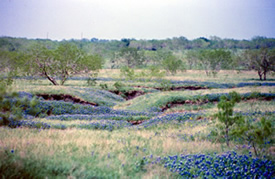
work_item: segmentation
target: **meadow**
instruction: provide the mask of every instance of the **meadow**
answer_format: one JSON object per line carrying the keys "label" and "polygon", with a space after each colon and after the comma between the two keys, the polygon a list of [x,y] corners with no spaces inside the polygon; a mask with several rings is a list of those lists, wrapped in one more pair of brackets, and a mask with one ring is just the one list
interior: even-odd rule
{"label": "meadow", "polygon": [[[252,144],[237,138],[232,138],[229,146],[226,145],[223,137],[217,138],[212,132],[217,130],[217,121],[214,114],[218,112],[217,106],[221,96],[227,96],[230,92],[235,91],[239,93],[242,99],[234,108],[234,114],[240,114],[246,119],[257,123],[262,117],[271,122],[273,131],[275,123],[275,83],[274,78],[263,82],[258,80],[256,72],[248,71],[222,71],[215,77],[207,77],[203,71],[189,70],[164,77],[166,84],[162,84],[164,80],[140,78],[130,80],[121,78],[118,70],[100,70],[95,86],[88,85],[86,75],[73,77],[66,82],[64,86],[55,86],[45,79],[36,79],[23,77],[15,79],[11,87],[12,91],[17,92],[21,98],[30,99],[35,96],[40,100],[35,113],[28,108],[24,110],[24,118],[19,121],[12,122],[7,126],[0,127],[0,178],[7,178],[206,178],[274,178],[275,164],[274,137],[272,136],[266,141],[260,151],[261,155],[255,156]],[[119,88],[115,86],[117,82],[123,85]]]}

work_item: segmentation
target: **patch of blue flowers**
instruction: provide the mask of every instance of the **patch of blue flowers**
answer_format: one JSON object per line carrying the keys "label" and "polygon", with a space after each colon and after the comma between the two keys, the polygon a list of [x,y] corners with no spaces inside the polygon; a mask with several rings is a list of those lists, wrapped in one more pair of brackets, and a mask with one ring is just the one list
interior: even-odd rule
{"label": "patch of blue flowers", "polygon": [[126,122],[128,121],[124,121],[104,120],[99,120],[95,122],[91,123],[87,123],[77,124],[69,126],[67,126],[63,124],[50,124],[37,121],[27,120],[22,120],[18,121],[11,121],[11,124],[10,122],[9,127],[13,128],[22,127],[32,128],[43,129],[51,129],[49,128],[58,129],[65,129],[69,127],[74,127],[80,129],[84,129],[103,130],[107,130],[112,131],[116,129],[120,129],[122,128],[131,126],[131,123]]}
{"label": "patch of blue flowers", "polygon": [[48,129],[52,127],[49,124],[37,121],[28,120],[24,120],[16,121],[12,120],[9,124],[8,126],[12,128],[21,127],[21,126],[24,127],[33,128],[44,129]]}
{"label": "patch of blue flowers", "polygon": [[171,83],[178,86],[185,86],[189,85],[194,86],[198,86],[210,88],[221,88],[223,89],[237,87],[255,86],[275,86],[275,83],[265,82],[262,83],[258,82],[244,82],[235,84],[233,83],[224,83],[206,82],[199,82],[190,80],[182,81],[172,80]]}
{"label": "patch of blue flowers", "polygon": [[[104,90],[97,89],[93,88],[88,88],[73,87],[71,88],[76,90],[74,90],[74,94],[84,99],[89,100],[87,99],[92,99],[92,102],[94,102],[100,105],[101,106],[108,106],[110,107],[116,105],[118,101],[119,102],[125,101],[125,99],[118,95],[112,93],[108,91]],[[78,90],[85,90],[85,93],[84,93]]]}
{"label": "patch of blue flowers", "polygon": [[215,154],[213,155],[208,154],[208,155],[203,154],[183,155],[177,156],[179,155],[163,157],[164,167],[168,168],[172,172],[176,172],[184,178],[274,178],[275,164],[273,161],[266,159],[253,158],[251,154],[249,155],[239,155],[235,152],[230,152],[220,155]]}
{"label": "patch of blue flowers", "polygon": [[100,106],[96,107],[88,105],[86,105],[74,104],[70,102],[56,101],[40,101],[39,105],[37,107],[43,111],[50,111],[50,113],[54,115],[73,114],[79,114],[94,115],[105,114],[122,115],[127,116],[125,115],[132,116],[150,116],[148,117],[154,116],[160,114],[157,112],[142,112],[126,110],[113,110],[112,108],[104,106]]}
{"label": "patch of blue flowers", "polygon": [[17,93],[19,98],[28,98],[26,99],[31,100],[33,98],[33,94],[21,91]]}
{"label": "patch of blue flowers", "polygon": [[127,120],[131,121],[138,120],[145,120],[150,118],[147,116],[124,115],[110,114],[105,114],[91,115],[73,114],[65,114],[63,115],[58,115],[48,116],[47,119],[56,120],[66,121],[75,120],[89,120],[87,121],[94,120],[122,120],[126,121]]}
{"label": "patch of blue flowers", "polygon": [[84,129],[90,129],[97,130],[95,129],[102,130],[107,130],[112,131],[116,129],[120,129],[122,128],[131,126],[131,124],[126,121],[122,121],[106,120],[99,120],[101,121],[85,124],[80,124],[76,126],[77,128]]}
{"label": "patch of blue flowers", "polygon": [[[171,80],[171,83],[178,86],[188,86],[198,86],[210,88],[224,88],[222,89],[237,87],[256,86],[275,86],[275,83],[269,82],[250,82],[232,83],[225,83],[205,82],[201,82],[189,80],[179,81],[181,80]],[[82,80],[95,79],[99,81],[125,81],[129,82],[140,81],[149,82],[147,81],[160,83],[161,81],[162,80],[154,79],[147,79],[139,78],[135,80],[129,80],[118,78],[120,79],[112,78],[98,77],[94,78],[84,77],[71,77],[67,79],[70,80]],[[24,79],[29,80],[44,79],[46,78],[40,77],[27,76],[23,77],[17,77],[14,79]],[[57,80],[59,79],[57,78],[56,78]]]}
{"label": "patch of blue flowers", "polygon": [[163,116],[156,117],[144,122],[137,127],[140,128],[147,128],[156,126],[161,123],[168,123],[172,121],[173,122],[178,122],[183,123],[187,121],[192,121],[195,117],[199,115],[198,113],[173,113],[171,114],[167,114]]}

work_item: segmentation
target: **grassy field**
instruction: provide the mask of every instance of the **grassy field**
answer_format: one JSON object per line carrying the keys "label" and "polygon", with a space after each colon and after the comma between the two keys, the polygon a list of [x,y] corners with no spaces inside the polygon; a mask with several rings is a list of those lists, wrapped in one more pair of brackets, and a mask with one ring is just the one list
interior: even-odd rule
{"label": "grassy field", "polygon": [[[275,119],[275,83],[274,78],[264,82],[256,80],[258,75],[254,72],[221,71],[216,78],[207,76],[201,71],[188,71],[172,76],[166,76],[165,79],[172,80],[171,86],[200,86],[206,88],[197,90],[171,90],[164,91],[158,88],[160,83],[156,80],[133,80],[129,81],[120,79],[119,70],[101,70],[96,86],[88,86],[84,75],[70,80],[63,86],[53,86],[47,80],[16,79],[12,87],[12,91],[23,92],[32,96],[40,94],[66,94],[81,100],[96,103],[97,106],[78,104],[74,101],[52,101],[40,99],[39,108],[49,113],[31,116],[26,112],[26,118],[15,124],[14,128],[4,126],[0,127],[0,178],[7,178],[204,178],[229,178],[234,175],[243,178],[255,177],[273,178],[275,169],[274,160],[275,153],[274,138],[267,144],[263,152],[266,158],[260,157],[256,158],[250,144],[236,140],[231,141],[229,147],[221,140],[217,140],[210,131],[216,130],[216,121],[213,116],[218,111],[217,104],[221,95],[234,91],[241,93],[242,101],[235,106],[234,111],[240,113],[247,119],[257,121],[263,117],[272,122],[272,129],[274,129]],[[118,81],[122,82],[126,87],[119,95],[112,93],[116,89],[113,85]],[[124,95],[131,91],[142,91],[143,93],[128,101]],[[108,88],[103,90],[100,84],[108,84]],[[256,93],[257,97],[251,96]]]}

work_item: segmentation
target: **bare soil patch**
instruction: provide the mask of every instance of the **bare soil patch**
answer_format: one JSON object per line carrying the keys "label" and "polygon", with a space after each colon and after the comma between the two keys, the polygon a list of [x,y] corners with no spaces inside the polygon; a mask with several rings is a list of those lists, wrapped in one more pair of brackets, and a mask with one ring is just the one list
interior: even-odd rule
{"label": "bare soil patch", "polygon": [[144,120],[141,120],[137,121],[126,121],[132,124],[133,125],[138,125],[144,122]]}
{"label": "bare soil patch", "polygon": [[133,99],[137,97],[145,94],[145,92],[136,90],[129,91],[125,92],[121,92],[121,91],[116,90],[114,91],[109,91],[111,92],[121,96],[127,100],[129,100]]}
{"label": "bare soil patch", "polygon": [[[196,90],[209,89],[207,87],[195,86],[180,86],[176,87],[172,87],[167,90],[174,91],[179,91],[184,89],[185,90]],[[158,90],[163,90],[163,88],[154,88]]]}
{"label": "bare soil patch", "polygon": [[79,104],[86,105],[98,106],[98,104],[91,102],[86,101],[79,98],[77,98],[67,94],[36,94],[36,96],[41,97],[46,100],[57,100],[57,101],[61,100],[67,102],[71,102]]}

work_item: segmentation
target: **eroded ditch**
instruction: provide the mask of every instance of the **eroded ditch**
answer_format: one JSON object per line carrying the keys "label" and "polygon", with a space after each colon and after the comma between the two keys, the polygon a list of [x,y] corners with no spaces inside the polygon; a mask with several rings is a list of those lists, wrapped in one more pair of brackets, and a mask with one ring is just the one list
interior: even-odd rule
{"label": "eroded ditch", "polygon": [[[216,103],[220,100],[217,99],[215,100],[210,100],[212,101],[204,100],[200,100],[190,101],[192,100],[178,101],[168,102],[165,106],[161,107],[161,111],[163,112],[171,108],[172,108],[184,105],[184,104],[193,105],[202,105],[206,104],[210,102],[211,103]],[[248,101],[246,102],[253,100],[266,101],[270,101],[275,99],[274,97],[270,97],[270,96],[268,97],[263,97],[253,98],[255,97],[247,98],[242,98],[243,101]]]}
{"label": "eroded ditch", "polygon": [[91,102],[83,100],[79,98],[71,96],[72,95],[64,94],[36,94],[36,96],[41,97],[45,100],[54,100],[59,101],[61,100],[67,102],[71,102],[79,104],[86,105],[98,106],[98,104],[96,103]]}
{"label": "eroded ditch", "polygon": [[[167,89],[159,87],[155,87],[137,86],[132,86],[134,87],[141,88],[152,89],[164,91],[179,91],[184,89],[185,90],[197,90],[208,89],[207,87],[195,86],[187,86],[171,87]],[[115,90],[110,90],[108,91],[117,95],[119,95],[124,98],[124,99],[129,100],[133,99],[137,97],[145,94],[148,93],[140,90],[132,90],[124,92],[123,91]]]}
{"label": "eroded ditch", "polygon": [[116,90],[112,91],[109,91],[109,92],[119,95],[125,99],[128,100],[130,100],[142,95],[147,94],[143,91],[133,90],[131,91],[123,92]]}
{"label": "eroded ditch", "polygon": [[[177,87],[171,87],[165,90],[172,91],[179,91],[184,89],[185,90],[195,90],[210,89],[206,87],[196,86],[179,86]],[[153,88],[159,90],[163,90],[166,88]]]}

